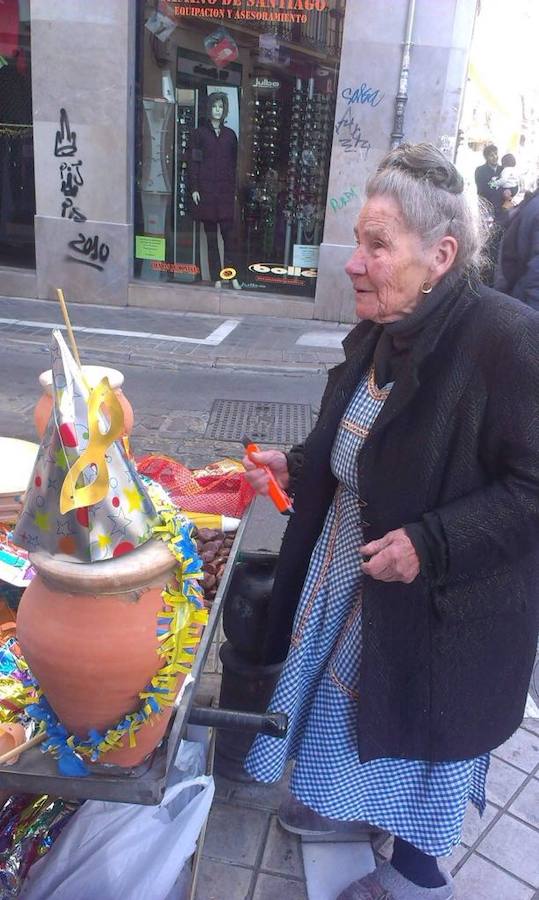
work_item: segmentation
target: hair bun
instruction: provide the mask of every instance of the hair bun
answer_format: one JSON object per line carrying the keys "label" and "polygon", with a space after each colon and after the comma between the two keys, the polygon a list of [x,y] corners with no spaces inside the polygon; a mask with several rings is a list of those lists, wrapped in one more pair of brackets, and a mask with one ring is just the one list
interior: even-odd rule
{"label": "hair bun", "polygon": [[390,152],[382,161],[378,169],[378,173],[392,168],[396,168],[406,172],[413,178],[427,181],[439,188],[453,194],[461,194],[464,189],[464,182],[462,177],[455,167],[438,148],[431,144],[425,143],[414,144],[404,143]]}

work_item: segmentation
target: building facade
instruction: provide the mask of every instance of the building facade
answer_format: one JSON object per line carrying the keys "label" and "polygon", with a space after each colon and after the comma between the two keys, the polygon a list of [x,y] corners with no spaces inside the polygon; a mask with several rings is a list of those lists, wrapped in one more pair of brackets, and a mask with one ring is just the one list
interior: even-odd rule
{"label": "building facade", "polygon": [[371,4],[363,0],[105,0],[5,0],[0,8],[0,79],[10,86],[9,95],[0,91],[0,295],[52,298],[60,286],[70,301],[232,314],[256,314],[351,321],[353,313],[343,268],[353,245],[352,231],[367,178],[387,150],[402,139],[433,141],[453,157],[475,13],[475,0],[400,0]]}

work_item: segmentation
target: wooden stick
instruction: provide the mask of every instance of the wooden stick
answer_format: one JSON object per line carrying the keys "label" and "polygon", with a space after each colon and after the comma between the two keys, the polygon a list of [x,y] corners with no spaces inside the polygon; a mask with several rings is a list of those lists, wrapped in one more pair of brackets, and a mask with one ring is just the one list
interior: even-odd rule
{"label": "wooden stick", "polygon": [[0,765],[9,763],[12,759],[17,757],[22,753],[34,746],[42,742],[46,739],[47,735],[46,731],[42,731],[24,743],[1,755],[0,756]]}
{"label": "wooden stick", "polygon": [[71,324],[68,313],[67,308],[62,289],[57,288],[57,294],[61,307],[71,346],[72,352],[79,369],[82,369],[81,363]]}

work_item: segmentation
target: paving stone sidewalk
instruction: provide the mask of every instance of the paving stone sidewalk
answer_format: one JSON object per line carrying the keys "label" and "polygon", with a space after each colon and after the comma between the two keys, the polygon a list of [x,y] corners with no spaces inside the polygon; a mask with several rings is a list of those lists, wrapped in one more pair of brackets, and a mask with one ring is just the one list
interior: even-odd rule
{"label": "paving stone sidewalk", "polygon": [[[449,857],[441,860],[441,865],[450,870],[455,879],[456,900],[539,900],[539,719],[527,718],[511,739],[493,752],[487,784],[487,807],[482,819],[471,805],[465,819],[461,842]],[[286,832],[278,825],[276,812],[287,791],[287,778],[275,785],[241,784],[216,775],[216,794],[209,819],[199,873],[196,900],[308,900],[300,838]],[[216,643],[208,658],[205,676],[200,685],[197,701],[205,705],[211,696],[218,697],[221,676]],[[391,855],[392,837],[381,834],[372,846],[379,861]],[[221,629],[215,641],[224,640]]]}

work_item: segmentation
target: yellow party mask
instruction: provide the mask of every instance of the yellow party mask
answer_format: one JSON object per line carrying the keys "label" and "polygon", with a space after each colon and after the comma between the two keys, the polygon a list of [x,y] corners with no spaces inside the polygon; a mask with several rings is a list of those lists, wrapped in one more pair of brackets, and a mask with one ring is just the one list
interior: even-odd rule
{"label": "yellow party mask", "polygon": [[[124,429],[124,417],[122,408],[106,377],[89,392],[88,405],[88,428],[89,438],[88,445],[67,473],[63,483],[60,495],[60,513],[63,515],[75,509],[97,504],[106,497],[109,486],[109,477],[105,454],[108,447],[122,436]],[[77,482],[84,470],[89,467],[94,467],[97,473],[93,481],[87,485],[77,486]],[[100,427],[100,412],[102,405],[107,409],[108,427],[104,434]]]}

